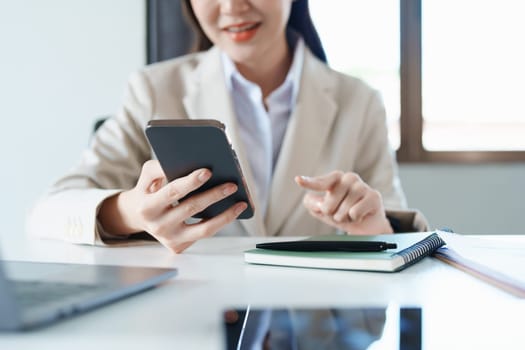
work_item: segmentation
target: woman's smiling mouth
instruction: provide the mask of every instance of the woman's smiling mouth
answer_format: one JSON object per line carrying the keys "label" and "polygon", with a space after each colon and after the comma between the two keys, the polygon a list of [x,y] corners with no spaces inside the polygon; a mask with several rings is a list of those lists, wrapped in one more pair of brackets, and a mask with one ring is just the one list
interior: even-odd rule
{"label": "woman's smiling mouth", "polygon": [[223,31],[226,31],[233,41],[238,42],[242,42],[250,40],[257,32],[260,26],[260,22],[246,22],[224,27]]}

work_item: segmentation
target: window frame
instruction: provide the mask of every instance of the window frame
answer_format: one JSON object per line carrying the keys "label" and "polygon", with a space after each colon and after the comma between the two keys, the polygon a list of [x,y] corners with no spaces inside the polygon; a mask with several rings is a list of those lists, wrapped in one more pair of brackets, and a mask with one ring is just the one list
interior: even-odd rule
{"label": "window frame", "polygon": [[402,163],[414,163],[437,162],[464,163],[509,162],[520,162],[525,160],[525,151],[430,151],[424,148],[422,140],[423,132],[422,93],[422,25],[421,0],[400,0],[400,112],[400,145],[397,151],[397,160]]}

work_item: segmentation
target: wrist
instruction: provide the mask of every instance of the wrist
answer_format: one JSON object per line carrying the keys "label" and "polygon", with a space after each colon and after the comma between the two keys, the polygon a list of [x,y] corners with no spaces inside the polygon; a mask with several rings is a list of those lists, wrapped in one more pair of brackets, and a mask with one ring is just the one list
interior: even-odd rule
{"label": "wrist", "polygon": [[141,231],[137,224],[134,221],[134,217],[131,213],[129,208],[125,205],[131,201],[125,199],[130,195],[126,190],[108,198],[102,202],[98,215],[98,221],[105,231],[111,234],[127,236],[127,235]]}

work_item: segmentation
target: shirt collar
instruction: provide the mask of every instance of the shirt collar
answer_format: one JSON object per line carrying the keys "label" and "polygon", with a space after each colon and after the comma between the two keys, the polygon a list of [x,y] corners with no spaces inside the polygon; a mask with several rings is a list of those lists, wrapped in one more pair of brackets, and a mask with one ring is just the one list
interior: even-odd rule
{"label": "shirt collar", "polygon": [[[304,61],[305,48],[303,39],[298,35],[294,36],[289,34],[288,38],[290,38],[289,43],[294,48],[293,57],[291,66],[283,83],[275,90],[270,94],[269,98],[276,92],[291,89],[291,105],[295,104],[298,92],[301,73]],[[224,72],[228,89],[230,92],[235,90],[234,85],[234,81],[236,82],[235,86],[240,86],[247,91],[252,89],[255,84],[245,79],[240,73],[231,59],[222,51],[221,55]]]}

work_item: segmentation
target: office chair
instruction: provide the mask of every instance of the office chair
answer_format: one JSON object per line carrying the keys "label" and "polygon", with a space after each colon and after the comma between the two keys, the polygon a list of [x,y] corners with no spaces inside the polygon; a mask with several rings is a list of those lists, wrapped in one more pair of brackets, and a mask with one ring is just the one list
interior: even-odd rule
{"label": "office chair", "polygon": [[109,117],[110,116],[103,116],[105,117],[100,117],[95,120],[93,127],[93,133],[95,133]]}

